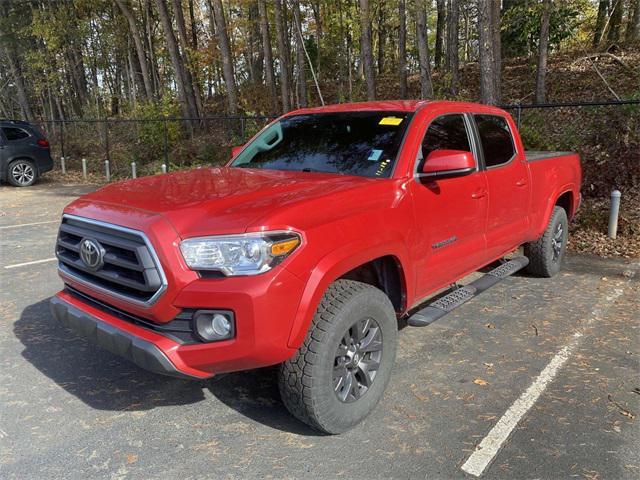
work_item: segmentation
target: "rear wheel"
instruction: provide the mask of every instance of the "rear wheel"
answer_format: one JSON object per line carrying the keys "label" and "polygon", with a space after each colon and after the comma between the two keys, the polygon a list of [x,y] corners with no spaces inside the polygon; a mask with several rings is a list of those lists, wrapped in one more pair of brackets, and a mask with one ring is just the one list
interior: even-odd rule
{"label": "rear wheel", "polygon": [[33,185],[37,177],[37,173],[35,165],[31,161],[22,159],[24,160],[16,160],[9,165],[7,178],[10,184],[19,187],[27,187]]}
{"label": "rear wheel", "polygon": [[536,242],[531,242],[524,245],[524,253],[530,260],[527,271],[537,276],[544,277],[552,277],[560,270],[562,261],[564,257],[568,238],[568,221],[566,212],[563,208],[556,206],[553,211],[547,227],[544,233]]}
{"label": "rear wheel", "polygon": [[284,404],[293,415],[315,429],[332,434],[344,432],[357,424],[370,414],[382,396],[390,377],[396,350],[397,322],[392,304],[384,293],[371,285],[349,280],[338,280],[331,285],[325,294],[315,315],[305,341],[294,357],[282,364],[279,373],[279,387]]}

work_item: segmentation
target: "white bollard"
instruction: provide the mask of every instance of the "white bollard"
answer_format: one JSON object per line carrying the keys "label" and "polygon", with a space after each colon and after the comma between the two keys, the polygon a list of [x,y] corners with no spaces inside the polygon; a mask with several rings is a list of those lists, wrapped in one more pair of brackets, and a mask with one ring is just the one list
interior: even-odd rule
{"label": "white bollard", "polygon": [[166,164],[162,164],[161,166],[161,170],[163,174],[167,173],[167,168]]}
{"label": "white bollard", "polygon": [[105,174],[107,182],[111,181],[110,180],[110,167],[108,159],[107,161],[106,159],[104,163],[105,165]]}
{"label": "white bollard", "polygon": [[84,180],[86,181],[88,176],[87,173],[87,162],[85,158],[82,158],[82,171]]}
{"label": "white bollard", "polygon": [[619,210],[621,198],[621,193],[618,189],[611,192],[611,204],[609,220],[608,229],[608,236],[612,239],[616,239],[617,235],[618,222]]}
{"label": "white bollard", "polygon": [[136,162],[131,162],[132,178],[135,179],[137,178],[137,169]]}
{"label": "white bollard", "polygon": [[63,156],[61,156],[60,159],[61,167],[61,171],[64,176],[66,173],[65,157]]}

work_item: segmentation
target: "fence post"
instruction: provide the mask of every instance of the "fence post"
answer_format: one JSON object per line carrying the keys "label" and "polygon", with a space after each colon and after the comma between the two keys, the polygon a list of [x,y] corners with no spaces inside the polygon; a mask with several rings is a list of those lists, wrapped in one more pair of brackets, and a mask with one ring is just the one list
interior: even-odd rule
{"label": "fence post", "polygon": [[611,204],[609,220],[608,227],[608,235],[610,239],[616,239],[617,235],[618,222],[619,210],[621,198],[621,192],[618,190],[613,190],[611,194]]}
{"label": "fence post", "polygon": [[111,181],[110,180],[110,165],[108,160],[105,160],[104,165],[105,163],[105,174],[107,182]]}
{"label": "fence post", "polygon": [[83,177],[86,182],[87,179],[87,163],[86,158],[82,158],[82,169]]}
{"label": "fence post", "polygon": [[519,131],[521,124],[521,116],[522,108],[520,102],[517,106],[517,125]]}
{"label": "fence post", "polygon": [[168,164],[168,133],[167,120],[165,117],[163,120],[163,129],[164,145],[163,143],[164,151],[164,155],[165,165]]}
{"label": "fence post", "polygon": [[243,144],[245,141],[245,119],[243,114],[240,118],[241,128],[241,140]]}
{"label": "fence post", "polygon": [[161,167],[161,171],[163,174],[167,173],[167,166],[166,164],[162,164]]}
{"label": "fence post", "polygon": [[108,124],[108,119],[104,118],[104,141],[106,160],[110,161],[109,143]]}
{"label": "fence post", "polygon": [[63,156],[61,156],[60,159],[61,167],[61,171],[64,176],[66,173],[65,157]]}
{"label": "fence post", "polygon": [[60,135],[61,151],[61,155],[63,158],[65,154],[64,147],[64,120],[61,120],[60,123]]}
{"label": "fence post", "polygon": [[133,179],[137,178],[137,169],[136,162],[131,162],[132,177]]}

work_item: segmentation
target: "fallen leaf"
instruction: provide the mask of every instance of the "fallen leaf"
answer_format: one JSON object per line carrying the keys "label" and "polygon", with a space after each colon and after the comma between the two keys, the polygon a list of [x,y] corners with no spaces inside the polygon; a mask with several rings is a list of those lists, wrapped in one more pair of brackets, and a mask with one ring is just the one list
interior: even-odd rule
{"label": "fallen leaf", "polygon": [[478,378],[477,378],[472,382],[475,384],[483,386],[490,384],[488,382],[482,379]]}
{"label": "fallen leaf", "polygon": [[134,454],[127,454],[126,459],[127,464],[131,464],[137,462],[138,458],[138,455]]}
{"label": "fallen leaf", "polygon": [[485,326],[486,328],[491,329],[495,329],[495,325],[491,324],[492,323],[487,323]]}

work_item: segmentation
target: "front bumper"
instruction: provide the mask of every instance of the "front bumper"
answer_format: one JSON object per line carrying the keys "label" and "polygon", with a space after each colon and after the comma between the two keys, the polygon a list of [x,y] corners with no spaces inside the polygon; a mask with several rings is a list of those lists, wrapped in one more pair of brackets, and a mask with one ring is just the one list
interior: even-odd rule
{"label": "front bumper", "polygon": [[101,347],[134,363],[140,367],[152,372],[180,378],[197,380],[207,378],[211,376],[204,373],[188,372],[180,370],[169,358],[159,346],[150,339],[145,339],[112,323],[102,320],[96,315],[87,312],[75,306],[60,296],[53,296],[50,301],[50,306],[53,316],[65,326],[78,334],[87,338]]}

